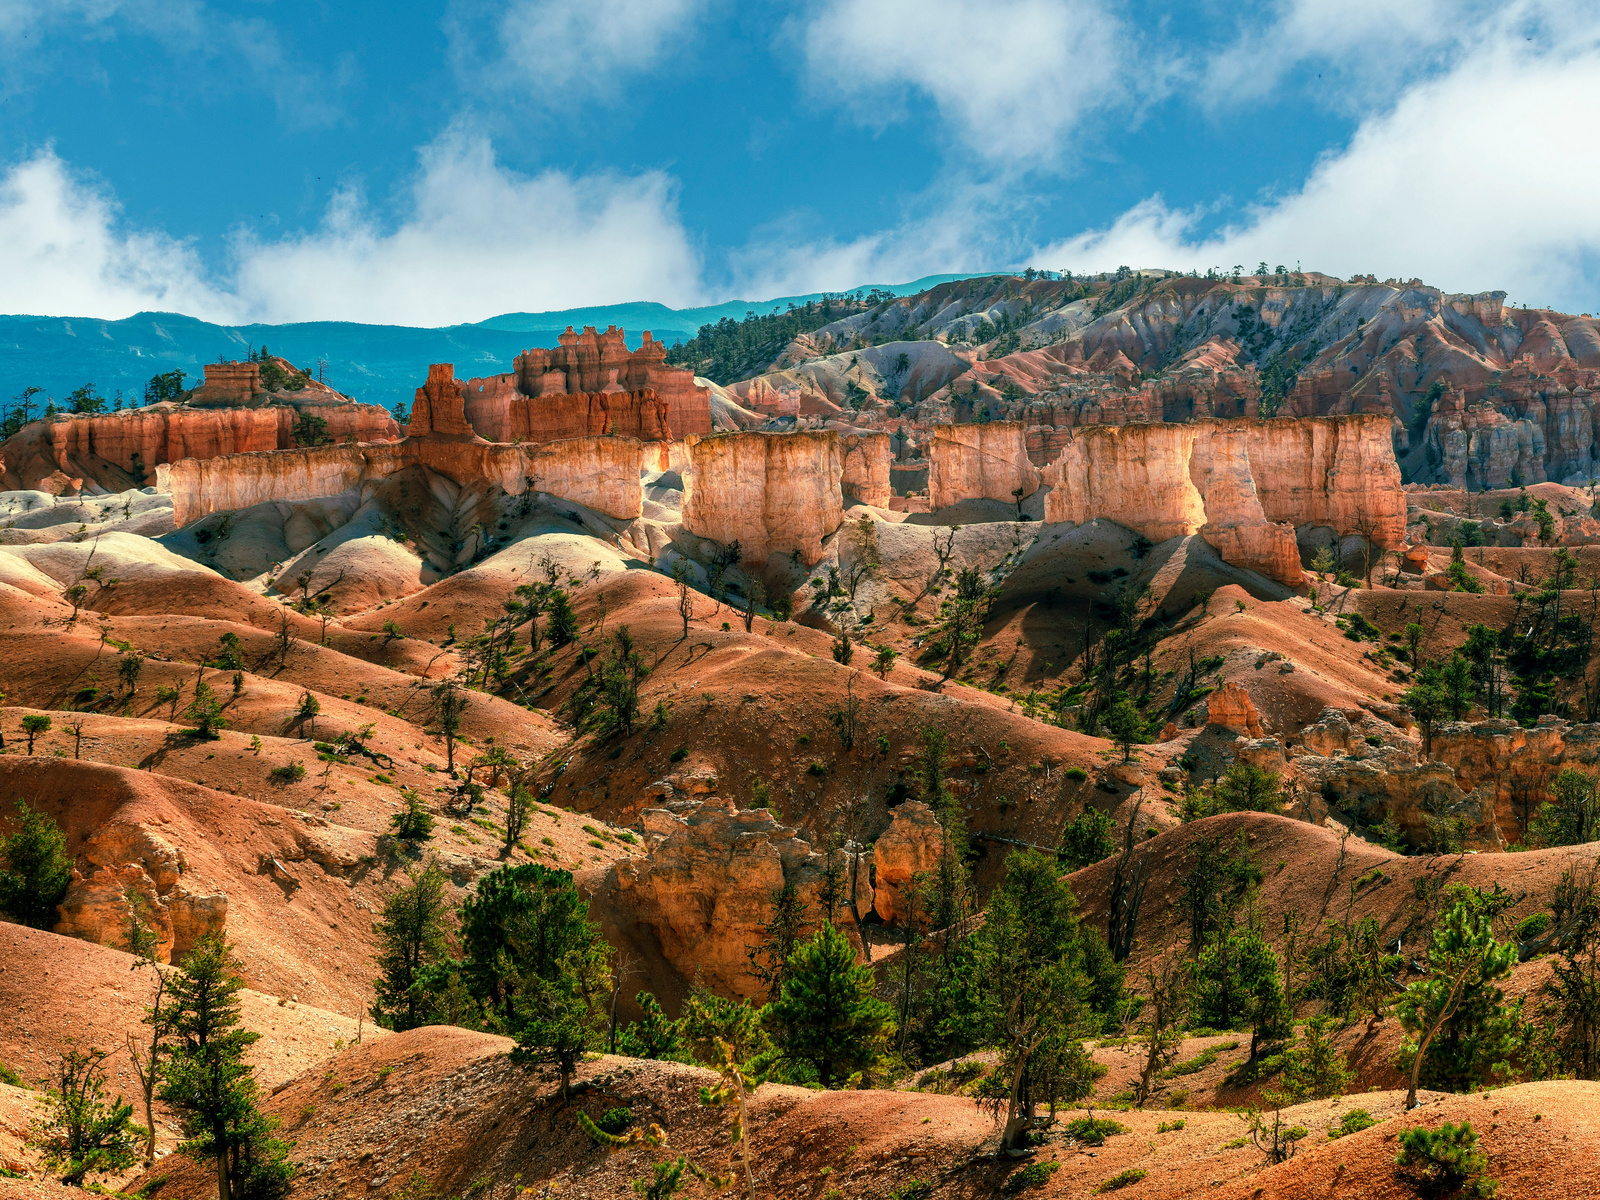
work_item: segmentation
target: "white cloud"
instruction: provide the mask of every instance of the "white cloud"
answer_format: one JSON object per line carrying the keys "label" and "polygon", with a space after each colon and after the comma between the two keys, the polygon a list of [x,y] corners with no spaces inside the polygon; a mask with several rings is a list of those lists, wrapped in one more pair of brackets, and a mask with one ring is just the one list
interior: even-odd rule
{"label": "white cloud", "polygon": [[428,325],[475,320],[508,311],[550,309],[637,299],[683,305],[699,301],[699,262],[678,219],[671,179],[659,173],[575,177],[553,170],[525,178],[500,167],[486,139],[451,133],[424,151],[405,220],[386,231],[352,192],[341,193],[316,231],[272,242],[241,241],[237,287],[242,300],[257,320],[279,321],[327,318]]}
{"label": "white cloud", "polygon": [[1066,137],[1088,112],[1120,97],[1125,64],[1133,52],[1132,43],[1108,4],[1090,0],[828,0],[799,30],[811,83],[843,97],[868,124],[885,124],[901,115],[899,106],[907,93],[923,93],[974,153],[992,161],[1046,162],[1056,158]]}
{"label": "white cloud", "polygon": [[1297,65],[1311,61],[1339,75],[1315,87],[1324,99],[1367,101],[1389,95],[1395,78],[1415,73],[1428,56],[1447,52],[1478,32],[1482,15],[1504,7],[1485,0],[1411,0],[1398,4],[1392,0],[1278,0],[1263,12],[1242,11],[1241,34],[1210,59],[1199,98],[1210,106],[1233,105],[1268,93]]}
{"label": "white cloud", "polygon": [[141,309],[180,311],[226,318],[233,312],[230,300],[206,284],[192,248],[161,233],[118,230],[118,205],[95,182],[73,177],[53,151],[46,150],[9,169],[0,180],[0,312],[122,317]]}
{"label": "white cloud", "polygon": [[[685,33],[706,8],[706,0],[595,0],[583,5],[566,0],[512,0],[496,23],[504,58],[496,74],[503,80],[508,75],[518,76],[533,96],[552,107],[565,107],[577,95],[614,95],[624,81],[655,64]],[[482,65],[463,64],[465,72],[476,72]]]}
{"label": "white cloud", "polygon": [[1592,30],[1556,41],[1557,49],[1518,38],[1496,40],[1466,55],[1449,73],[1406,90],[1392,111],[1364,122],[1345,149],[1325,156],[1297,192],[1253,206],[1242,218],[1211,236],[1195,236],[1201,214],[1170,211],[1157,196],[1132,209],[1110,226],[1061,241],[1038,252],[1036,262],[1053,267],[1095,271],[1118,265],[1195,267],[1294,262],[1339,275],[1370,272],[1403,278],[1416,276],[1452,291],[1508,289],[1512,300],[1594,309],[1597,283],[1585,272],[1600,252],[1600,159],[1586,115],[1600,106],[1600,53]]}
{"label": "white cloud", "polygon": [[336,319],[417,325],[445,325],[514,310],[540,310],[640,299],[687,305],[701,301],[699,261],[677,217],[672,180],[658,173],[574,177],[555,170],[524,177],[499,166],[486,140],[455,133],[426,148],[401,221],[386,228],[354,191],[341,191],[316,229],[269,242],[242,235],[235,240],[233,277],[224,282],[210,278],[192,247],[160,233],[123,228],[116,201],[91,181],[75,178],[51,150],[14,166],[0,180],[0,311],[119,318],[140,310],[180,311],[218,322]]}

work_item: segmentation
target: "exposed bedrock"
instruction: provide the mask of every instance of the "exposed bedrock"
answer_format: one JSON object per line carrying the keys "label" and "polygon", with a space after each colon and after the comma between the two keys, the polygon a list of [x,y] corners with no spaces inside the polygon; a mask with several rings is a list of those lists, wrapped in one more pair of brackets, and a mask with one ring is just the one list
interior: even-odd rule
{"label": "exposed bedrock", "polygon": [[[777,824],[766,809],[738,809],[730,799],[712,794],[696,800],[681,800],[642,813],[648,852],[616,863],[603,876],[599,886],[622,899],[631,924],[654,935],[661,957],[685,980],[696,980],[722,995],[757,997],[761,984],[750,973],[746,948],[762,942],[761,923],[769,918],[773,894],[791,883],[807,916],[822,912],[821,894],[828,857],[797,836],[797,830]],[[847,881],[854,875],[857,907],[864,917],[874,906],[869,852],[853,862],[854,843],[846,850],[836,850]]]}
{"label": "exposed bedrock", "polygon": [[535,445],[513,445],[417,438],[386,446],[335,446],[207,459],[187,459],[157,469],[157,487],[173,496],[174,520],[179,527],[215,511],[240,509],[270,501],[299,501],[331,496],[383,479],[417,463],[459,482],[488,479],[513,496],[530,489],[561,497],[617,519],[633,520],[643,512],[639,471],[643,445],[631,438],[589,437]]}
{"label": "exposed bedrock", "polygon": [[378,407],[340,401],[294,405],[277,403],[251,408],[200,409],[166,404],[97,415],[63,415],[27,426],[0,449],[0,469],[7,490],[34,489],[60,494],[122,490],[151,483],[157,466],[187,458],[203,459],[246,453],[286,450],[296,445],[295,425],[303,411],[326,422],[326,435],[335,442],[398,442],[402,432],[390,414]]}
{"label": "exposed bedrock", "polygon": [[968,499],[991,499],[1010,502],[1030,495],[1040,487],[1041,476],[1028,457],[1026,428],[1019,422],[991,422],[976,424],[935,426],[928,450],[930,503],[935,511]]}
{"label": "exposed bedrock", "polygon": [[682,525],[690,532],[729,545],[739,542],[742,562],[754,568],[763,567],[771,553],[795,553],[809,567],[822,558],[822,540],[839,528],[843,520],[842,478],[843,462],[839,436],[835,432],[807,432],[780,434],[745,432],[724,434],[690,441],[690,473],[685,479]]}
{"label": "exposed bedrock", "polygon": [[1329,527],[1339,534],[1366,536],[1377,548],[1392,549],[1404,545],[1405,501],[1386,416],[1357,416],[1089,427],[1077,431],[1044,476],[1052,488],[1044,504],[1046,521],[1114,520],[1154,541],[1200,533],[1228,561],[1288,584],[1298,584],[1302,573],[1293,530],[1302,525]]}
{"label": "exposed bedrock", "polygon": [[890,476],[892,453],[890,435],[883,433],[849,433],[840,435],[842,466],[841,488],[844,498],[849,501],[879,507],[888,507],[893,493]]}

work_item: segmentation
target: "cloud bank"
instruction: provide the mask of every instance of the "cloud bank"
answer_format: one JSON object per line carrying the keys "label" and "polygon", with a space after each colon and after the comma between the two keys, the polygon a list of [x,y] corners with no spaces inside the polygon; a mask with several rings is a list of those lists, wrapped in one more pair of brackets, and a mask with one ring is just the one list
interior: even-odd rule
{"label": "cloud bank", "polygon": [[506,311],[552,309],[646,297],[682,307],[699,301],[700,264],[676,213],[673,181],[661,174],[572,176],[555,170],[524,177],[499,166],[485,138],[451,134],[425,149],[399,224],[386,229],[353,190],[338,193],[317,228],[269,242],[242,234],[232,241],[232,270],[222,282],[209,278],[192,246],[159,232],[125,228],[116,201],[95,181],[75,175],[52,150],[40,152],[0,176],[0,311],[119,318],[141,310],[176,311],[223,323],[340,320],[432,326],[480,319]]}

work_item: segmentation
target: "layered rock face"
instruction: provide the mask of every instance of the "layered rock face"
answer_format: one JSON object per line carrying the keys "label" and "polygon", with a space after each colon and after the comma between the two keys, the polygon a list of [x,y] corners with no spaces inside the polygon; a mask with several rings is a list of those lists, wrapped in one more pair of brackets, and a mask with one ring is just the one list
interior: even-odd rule
{"label": "layered rock face", "polygon": [[[294,427],[302,409],[276,403],[258,408],[200,409],[166,404],[97,415],[64,415],[27,426],[0,448],[4,485],[11,489],[36,488],[60,494],[144,486],[152,481],[157,465],[188,459],[289,449],[295,445]],[[343,402],[307,404],[303,410],[322,419],[332,440],[374,443],[398,441],[401,429],[387,412],[374,406]]]}
{"label": "layered rock face", "polygon": [[1044,477],[1053,486],[1044,506],[1046,521],[1114,520],[1154,541],[1200,533],[1229,561],[1290,585],[1299,584],[1301,573],[1293,529],[1303,525],[1328,526],[1341,535],[1364,535],[1383,550],[1404,545],[1405,499],[1388,435],[1388,419],[1375,416],[1093,427],[1079,431]]}
{"label": "layered rock face", "polygon": [[844,497],[850,501],[877,507],[888,507],[893,493],[890,474],[892,455],[890,436],[885,433],[841,434],[839,442],[842,459],[841,489]]}
{"label": "layered rock face", "polygon": [[252,406],[266,394],[258,362],[232,362],[203,364],[203,383],[190,394],[189,403],[205,407],[237,407]]}
{"label": "layered rock face", "polygon": [[555,349],[530,349],[515,358],[513,372],[465,382],[465,417],[478,434],[492,441],[544,441],[610,433],[649,441],[708,435],[713,432],[709,389],[696,385],[691,372],[665,364],[666,348],[645,331],[640,350],[629,352],[623,331],[612,325],[603,334],[588,326],[579,335],[569,326]]}
{"label": "layered rock face", "polygon": [[[633,921],[654,933],[664,959],[686,979],[695,979],[722,996],[757,998],[760,983],[750,975],[746,947],[761,942],[760,924],[769,918],[773,894],[793,883],[807,914],[821,913],[820,891],[827,858],[789,828],[777,824],[766,809],[740,810],[726,799],[711,794],[702,800],[682,800],[642,813],[649,853],[620,861],[607,871],[605,885],[614,890]],[[869,866],[863,861],[856,864],[857,902],[864,916],[873,905]]]}
{"label": "layered rock face", "polygon": [[426,381],[416,392],[406,432],[408,437],[444,436],[470,439],[477,436],[465,415],[465,386],[454,378],[453,364],[431,364]]}
{"label": "layered rock face", "polygon": [[245,508],[268,501],[302,501],[332,496],[379,481],[417,463],[461,483],[490,480],[512,496],[531,489],[563,498],[621,520],[634,520],[642,514],[642,490],[639,471],[643,444],[628,438],[576,438],[560,442],[521,446],[412,437],[399,444],[366,447],[346,445],[208,459],[187,459],[157,468],[157,487],[173,496],[174,520],[180,527],[211,512]]}
{"label": "layered rock face", "polygon": [[805,432],[782,434],[743,432],[718,435],[693,441],[690,447],[691,470],[685,481],[682,525],[692,533],[729,545],[739,542],[743,564],[759,569],[773,552],[797,553],[807,567],[822,558],[822,539],[836,531],[843,522],[842,489],[843,464],[838,435],[832,432]]}
{"label": "layered rock face", "polygon": [[1016,422],[989,422],[980,424],[936,426],[928,449],[930,502],[934,511],[966,499],[984,498],[1010,502],[1032,494],[1040,485],[1040,474],[1029,459],[1025,426]]}

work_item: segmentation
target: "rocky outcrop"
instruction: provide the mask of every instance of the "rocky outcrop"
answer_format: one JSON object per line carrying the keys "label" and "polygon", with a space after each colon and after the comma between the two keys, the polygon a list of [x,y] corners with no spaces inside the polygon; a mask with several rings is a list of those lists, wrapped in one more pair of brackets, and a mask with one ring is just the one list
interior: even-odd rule
{"label": "rocky outcrop", "polygon": [[914,875],[936,868],[944,845],[944,834],[937,817],[929,806],[919,801],[906,801],[893,809],[891,826],[873,844],[875,912],[889,925],[902,924],[910,914],[909,893],[913,886]]}
{"label": "rocky outcrop", "polygon": [[1247,429],[1237,424],[1219,424],[1195,442],[1190,465],[1190,477],[1203,498],[1205,521],[1198,532],[1228,563],[1250,569],[1272,579],[1292,585],[1299,582],[1302,571],[1294,528],[1290,524],[1268,520],[1260,498],[1249,454]]}
{"label": "rocky outcrop", "polygon": [[[711,794],[700,800],[677,800],[642,814],[648,853],[613,864],[605,880],[633,921],[654,932],[663,958],[686,979],[696,979],[719,995],[756,998],[760,984],[749,973],[746,948],[761,942],[760,924],[770,917],[773,894],[792,883],[811,921],[821,919],[820,893],[826,859],[792,829],[778,824],[766,809],[738,809],[730,800]],[[859,863],[857,901],[864,916],[873,902],[866,861]]]}
{"label": "rocky outcrop", "polygon": [[237,407],[252,406],[265,396],[267,390],[262,382],[259,362],[235,362],[203,363],[203,383],[188,396],[189,402],[201,407]]}
{"label": "rocky outcrop", "polygon": [[106,945],[124,945],[130,917],[137,915],[157,936],[156,958],[164,962],[179,962],[204,934],[224,928],[228,907],[226,895],[194,893],[184,886],[181,878],[187,867],[182,852],[144,825],[117,820],[89,834],[82,853],[88,869],[76,868],[59,909],[61,920],[52,931]]}
{"label": "rocky outcrop", "polygon": [[890,435],[883,433],[848,433],[840,435],[839,443],[842,460],[841,490],[844,498],[850,501],[876,507],[887,507],[893,494],[890,474],[892,455]]}
{"label": "rocky outcrop", "polygon": [[407,437],[447,437],[471,439],[477,436],[465,416],[465,386],[454,378],[453,364],[431,364],[426,381],[416,392],[406,432]]}
{"label": "rocky outcrop", "polygon": [[516,357],[511,373],[468,380],[464,385],[466,419],[478,434],[492,441],[544,441],[610,433],[649,441],[712,434],[709,388],[697,385],[690,371],[665,364],[666,348],[646,331],[639,350],[629,352],[623,331],[613,325],[600,334],[591,326],[576,334],[570,326],[552,349],[534,348]]}
{"label": "rocky outcrop", "polygon": [[28,425],[0,447],[0,464],[6,489],[42,489],[58,494],[125,490],[150,484],[159,465],[186,459],[290,449],[297,444],[296,424],[302,413],[319,418],[326,425],[326,436],[335,442],[381,443],[398,441],[402,433],[390,414],[375,406],[338,402],[294,405],[276,403],[256,408],[198,409],[183,405],[163,404],[106,414],[62,415]]}
{"label": "rocky outcrop", "polygon": [[342,445],[207,459],[189,459],[157,468],[156,486],[173,497],[174,522],[181,527],[211,512],[246,508],[269,501],[301,501],[333,496],[382,480],[413,465],[421,465],[459,482],[490,481],[512,496],[530,489],[560,497],[621,520],[634,520],[642,513],[641,443],[629,438],[594,437],[523,446],[486,443],[476,438],[411,438],[393,445],[371,446]]}
{"label": "rocky outcrop", "polygon": [[1032,494],[1040,485],[1040,474],[1029,459],[1025,426],[1016,422],[985,422],[977,425],[936,425],[928,450],[930,502],[935,511],[968,499],[992,499],[1010,503]]}
{"label": "rocky outcrop", "polygon": [[1383,417],[1342,417],[1090,427],[1078,431],[1044,477],[1052,488],[1044,503],[1046,521],[1113,520],[1154,541],[1200,533],[1227,560],[1294,587],[1302,577],[1293,535],[1296,526],[1327,526],[1340,535],[1363,535],[1384,550],[1405,545],[1405,497]]}
{"label": "rocky outcrop", "polygon": [[739,542],[742,563],[754,568],[762,567],[772,553],[794,553],[807,567],[822,559],[822,540],[839,528],[843,520],[841,481],[843,467],[838,435],[832,432],[803,432],[788,434],[741,432],[694,440],[690,446],[691,471],[684,481],[683,525],[689,532],[728,545]]}
{"label": "rocky outcrop", "polygon": [[1366,536],[1384,550],[1403,547],[1406,512],[1399,467],[1394,456],[1390,419],[1378,413],[1337,417],[1286,418],[1241,422],[1251,468],[1262,507],[1268,520],[1329,527],[1340,533]]}
{"label": "rocky outcrop", "polygon": [[1259,713],[1248,692],[1236,683],[1229,681],[1207,696],[1207,724],[1212,727],[1227,729],[1250,738],[1260,738],[1264,733]]}

